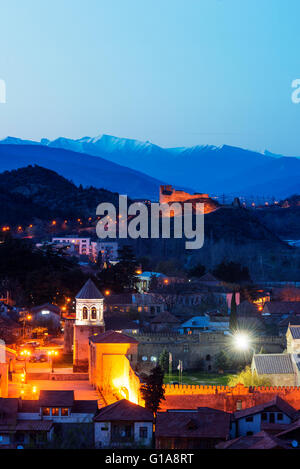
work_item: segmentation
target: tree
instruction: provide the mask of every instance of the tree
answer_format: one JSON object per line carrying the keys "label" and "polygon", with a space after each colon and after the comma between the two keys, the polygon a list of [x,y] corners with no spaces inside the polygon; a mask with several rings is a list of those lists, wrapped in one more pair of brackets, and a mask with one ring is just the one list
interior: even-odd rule
{"label": "tree", "polygon": [[200,278],[201,277],[205,274],[206,270],[205,266],[199,263],[200,264],[198,264],[190,270],[189,269],[188,275],[191,277],[196,277]]}
{"label": "tree", "polygon": [[159,409],[161,400],[165,400],[164,396],[165,392],[163,385],[164,373],[161,367],[158,365],[152,369],[150,375],[145,378],[145,383],[143,383],[140,389],[142,396],[145,401],[145,407],[151,411],[155,416]]}
{"label": "tree", "polygon": [[166,372],[167,374],[169,367],[169,354],[167,350],[165,348],[161,353],[159,357],[159,365],[165,374]]}
{"label": "tree", "polygon": [[149,288],[149,292],[153,292],[157,291],[157,290],[159,286],[159,284],[158,279],[156,275],[152,275],[150,279]]}
{"label": "tree", "polygon": [[238,326],[237,312],[237,308],[235,296],[235,292],[233,292],[231,300],[230,318],[229,321],[229,327],[231,331],[231,332],[235,332],[237,330]]}
{"label": "tree", "polygon": [[270,379],[265,376],[259,376],[256,372],[251,370],[250,366],[246,366],[244,370],[241,371],[238,375],[234,375],[229,379],[228,384],[228,385],[233,387],[240,383],[247,387],[252,386],[269,386],[271,383]]}
{"label": "tree", "polygon": [[229,368],[229,361],[228,357],[225,353],[224,351],[221,351],[216,355],[215,360],[215,365],[219,372],[221,370],[223,371]]}
{"label": "tree", "polygon": [[99,279],[103,288],[108,288],[117,293],[129,292],[133,292],[135,288],[136,278],[137,280],[136,274],[137,264],[135,256],[130,246],[125,246],[118,252],[119,262],[115,265],[111,266],[98,274]]}
{"label": "tree", "polygon": [[248,267],[244,267],[239,263],[222,261],[214,270],[213,273],[216,277],[225,282],[232,283],[240,283],[247,282],[251,281],[249,272]]}

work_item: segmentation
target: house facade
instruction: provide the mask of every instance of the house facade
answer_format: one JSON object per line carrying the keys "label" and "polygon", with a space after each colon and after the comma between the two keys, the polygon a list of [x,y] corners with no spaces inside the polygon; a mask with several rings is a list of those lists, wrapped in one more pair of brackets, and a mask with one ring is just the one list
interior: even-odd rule
{"label": "house facade", "polygon": [[135,448],[142,447],[148,448],[152,446],[153,440],[153,416],[151,412],[143,407],[135,404],[125,399],[123,399],[101,409],[94,419],[95,448],[104,448],[131,447]]}

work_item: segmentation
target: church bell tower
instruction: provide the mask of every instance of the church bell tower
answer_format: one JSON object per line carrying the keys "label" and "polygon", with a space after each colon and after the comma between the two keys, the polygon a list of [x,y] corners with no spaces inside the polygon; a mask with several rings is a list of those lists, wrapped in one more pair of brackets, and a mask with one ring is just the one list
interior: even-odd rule
{"label": "church bell tower", "polygon": [[87,372],[89,364],[88,362],[89,356],[89,337],[101,333],[105,332],[105,327],[103,315],[104,297],[92,281],[90,278],[77,295],[76,298],[76,318],[74,326],[73,360],[73,372]]}

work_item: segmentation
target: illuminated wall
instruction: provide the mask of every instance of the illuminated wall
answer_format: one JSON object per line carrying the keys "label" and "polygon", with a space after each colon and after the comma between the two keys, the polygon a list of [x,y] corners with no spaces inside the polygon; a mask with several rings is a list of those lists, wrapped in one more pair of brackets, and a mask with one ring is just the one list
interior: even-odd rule
{"label": "illuminated wall", "polygon": [[296,409],[300,409],[300,388],[296,386],[270,386],[246,387],[240,383],[234,387],[224,386],[169,385],[165,386],[165,394],[166,400],[161,402],[161,410],[174,409],[196,409],[199,407],[209,407],[229,412],[234,412],[239,409],[244,409],[265,403],[271,400],[277,395],[283,399]]}
{"label": "illuminated wall", "polygon": [[115,343],[111,344],[107,343],[94,343],[90,341],[90,357],[89,378],[92,385],[100,390],[107,398],[110,403],[114,400],[125,398],[136,404],[143,404],[140,394],[140,381],[138,377],[135,373],[132,367],[136,362],[137,356],[137,343]]}

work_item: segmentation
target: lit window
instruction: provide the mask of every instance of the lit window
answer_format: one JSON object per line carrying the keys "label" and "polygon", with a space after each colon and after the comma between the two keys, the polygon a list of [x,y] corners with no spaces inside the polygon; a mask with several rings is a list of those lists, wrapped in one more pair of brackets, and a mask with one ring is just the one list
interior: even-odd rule
{"label": "lit window", "polygon": [[91,319],[96,320],[97,318],[97,311],[95,307],[92,307],[91,312]]}
{"label": "lit window", "polygon": [[50,414],[50,408],[43,408],[42,410],[42,414],[45,416],[49,416]]}
{"label": "lit window", "polygon": [[236,408],[237,410],[241,410],[242,408],[242,401],[241,400],[237,400],[236,404]]}
{"label": "lit window", "polygon": [[67,408],[62,408],[61,411],[61,416],[68,416],[69,414],[69,409]]}
{"label": "lit window", "polygon": [[83,320],[86,320],[88,317],[88,311],[86,307],[83,307],[82,314]]}
{"label": "lit window", "polygon": [[147,361],[147,356],[142,356],[142,360],[145,361]]}
{"label": "lit window", "polygon": [[52,408],[52,416],[59,416],[59,408]]}
{"label": "lit window", "polygon": [[151,360],[152,362],[156,362],[157,361],[157,357],[155,356],[151,356]]}

